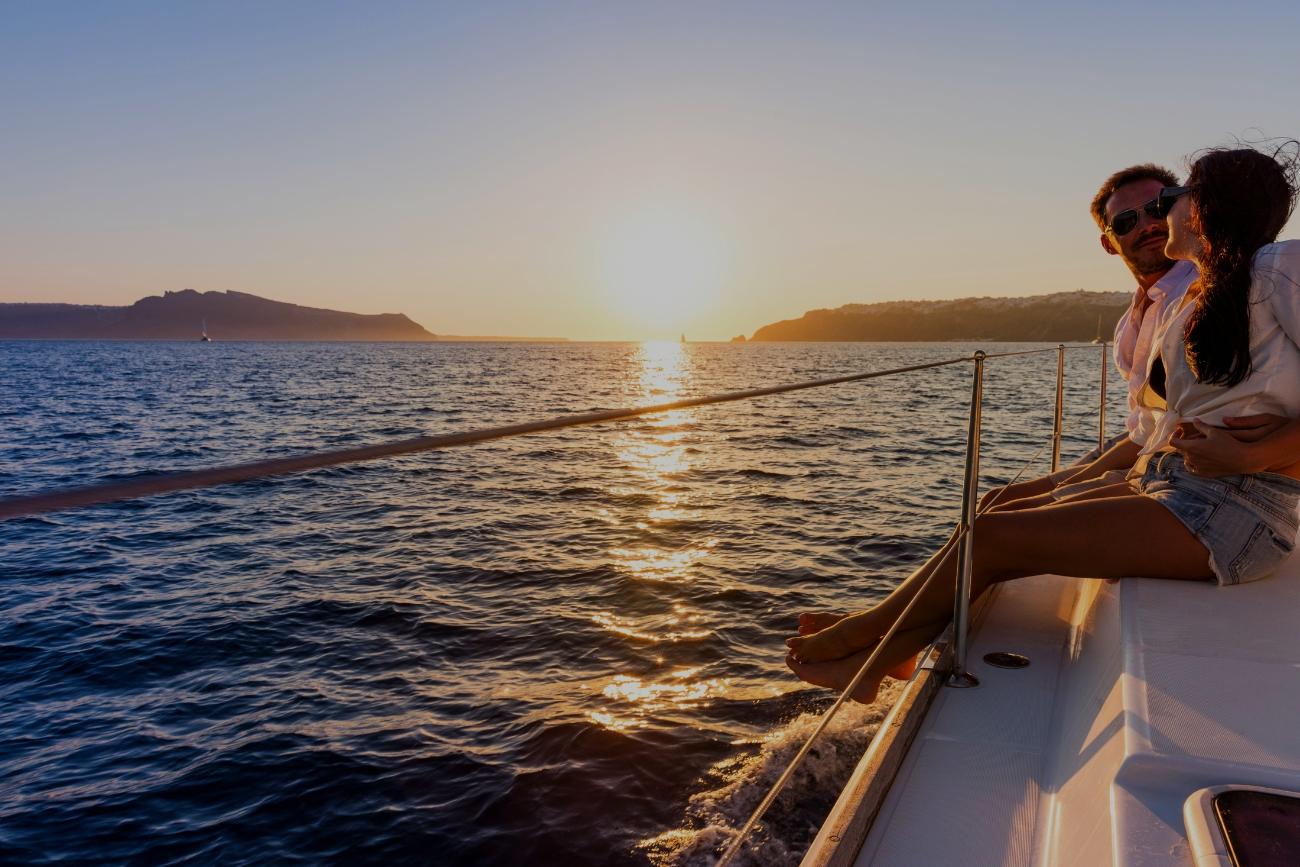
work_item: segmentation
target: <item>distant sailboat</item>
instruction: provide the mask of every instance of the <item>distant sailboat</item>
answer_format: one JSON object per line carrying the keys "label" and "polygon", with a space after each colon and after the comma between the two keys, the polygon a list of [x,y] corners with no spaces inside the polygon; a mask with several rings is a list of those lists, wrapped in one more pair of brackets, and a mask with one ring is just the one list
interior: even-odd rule
{"label": "distant sailboat", "polygon": [[201,335],[200,342],[208,343],[212,342],[206,331],[206,319],[203,319],[202,324],[202,331]]}
{"label": "distant sailboat", "polygon": [[1101,324],[1102,318],[1101,314],[1098,315],[1097,328],[1096,336],[1092,342],[1094,344],[1099,344],[1103,343],[1102,338]]}

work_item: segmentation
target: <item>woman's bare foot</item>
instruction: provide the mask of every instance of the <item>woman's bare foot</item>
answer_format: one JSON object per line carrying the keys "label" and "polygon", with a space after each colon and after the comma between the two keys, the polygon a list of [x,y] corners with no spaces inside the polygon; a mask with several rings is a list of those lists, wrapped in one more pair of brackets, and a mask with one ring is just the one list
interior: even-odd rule
{"label": "woman's bare foot", "polygon": [[833,625],[812,634],[795,636],[787,639],[786,644],[799,660],[805,663],[825,662],[846,657],[874,644],[879,635],[864,641],[860,635],[855,635],[857,618],[845,618]]}
{"label": "woman's bare foot", "polygon": [[[844,658],[826,662],[808,663],[799,661],[792,652],[786,655],[786,664],[800,679],[808,683],[841,691],[847,686],[872,651],[868,649]],[[869,672],[852,692],[851,699],[864,704],[874,703],[884,676]]]}
{"label": "woman's bare foot", "polygon": [[802,636],[813,634],[834,625],[848,615],[834,612],[804,612],[799,614],[797,632]]}

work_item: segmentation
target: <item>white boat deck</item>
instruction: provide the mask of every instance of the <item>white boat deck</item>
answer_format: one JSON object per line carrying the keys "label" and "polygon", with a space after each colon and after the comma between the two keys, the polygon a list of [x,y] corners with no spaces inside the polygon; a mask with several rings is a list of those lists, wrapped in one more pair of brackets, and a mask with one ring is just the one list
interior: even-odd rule
{"label": "white boat deck", "polygon": [[[980,688],[940,690],[854,863],[863,867],[967,865],[1116,865],[1207,865],[1224,863],[1214,851],[1193,857],[1183,812],[1194,825],[1204,804],[1194,796],[1205,787],[1240,784],[1300,791],[1300,558],[1296,556],[1272,579],[1228,589],[1195,582],[1127,580],[1115,584],[1042,576],[1001,586],[974,633],[968,668],[982,680]],[[994,669],[981,658],[991,651],[1015,651],[1031,658],[1025,669]]]}

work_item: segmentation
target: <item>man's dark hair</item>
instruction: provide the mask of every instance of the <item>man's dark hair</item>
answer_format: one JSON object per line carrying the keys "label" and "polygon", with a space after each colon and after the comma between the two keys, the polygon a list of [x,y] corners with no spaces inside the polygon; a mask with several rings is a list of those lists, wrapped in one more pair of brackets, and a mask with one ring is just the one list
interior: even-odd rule
{"label": "man's dark hair", "polygon": [[1104,209],[1110,197],[1119,187],[1142,180],[1157,180],[1164,186],[1177,186],[1177,178],[1170,170],[1153,163],[1146,163],[1129,167],[1116,172],[1106,179],[1092,200],[1090,209],[1094,219],[1102,230],[1106,229],[1105,213]]}

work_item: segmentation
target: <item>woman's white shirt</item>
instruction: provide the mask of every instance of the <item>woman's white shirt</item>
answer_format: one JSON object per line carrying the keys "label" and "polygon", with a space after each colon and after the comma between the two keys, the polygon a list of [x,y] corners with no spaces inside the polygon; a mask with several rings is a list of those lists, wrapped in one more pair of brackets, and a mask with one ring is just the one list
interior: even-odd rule
{"label": "woman's white shirt", "polygon": [[1262,246],[1254,258],[1250,296],[1250,349],[1253,373],[1232,388],[1198,383],[1185,356],[1183,334],[1195,306],[1192,295],[1170,308],[1160,340],[1160,355],[1166,371],[1166,412],[1158,414],[1156,424],[1143,449],[1143,454],[1163,449],[1179,423],[1195,419],[1210,425],[1222,426],[1223,418],[1267,413],[1295,418],[1300,416],[1300,241],[1292,240]]}

